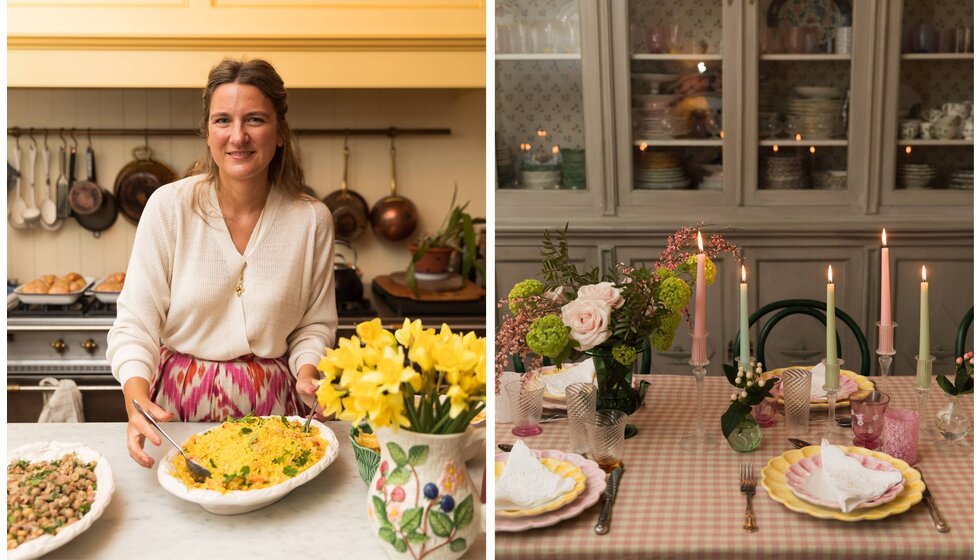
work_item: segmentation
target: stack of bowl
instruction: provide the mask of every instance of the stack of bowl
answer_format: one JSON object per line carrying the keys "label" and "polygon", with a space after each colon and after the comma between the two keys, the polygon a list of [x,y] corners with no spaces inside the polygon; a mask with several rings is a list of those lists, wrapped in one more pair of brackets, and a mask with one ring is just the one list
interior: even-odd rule
{"label": "stack of bowl", "polygon": [[560,171],[557,164],[529,164],[525,163],[522,171],[523,179],[523,184],[525,188],[538,190],[545,189],[558,189],[560,182]]}
{"label": "stack of bowl", "polygon": [[799,189],[807,187],[805,159],[801,156],[785,156],[774,155],[762,157],[760,169],[761,189]]}
{"label": "stack of bowl", "polygon": [[812,173],[813,181],[813,186],[815,189],[834,190],[843,190],[847,188],[847,170],[823,170]]}
{"label": "stack of bowl", "polygon": [[561,151],[562,159],[561,169],[562,173],[562,184],[564,188],[571,189],[583,189],[586,187],[585,166],[585,156],[584,149],[564,149]]}
{"label": "stack of bowl", "polygon": [[930,164],[915,164],[907,163],[899,165],[898,174],[900,184],[905,188],[910,189],[927,188],[937,175],[937,171],[934,165]]}
{"label": "stack of bowl", "polygon": [[973,168],[963,169],[954,171],[951,175],[949,187],[952,189],[963,190],[973,190]]}
{"label": "stack of bowl", "polygon": [[664,190],[669,189],[684,189],[690,186],[691,180],[684,172],[680,159],[676,154],[670,152],[650,150],[640,151],[636,157],[634,175],[634,188],[639,189]]}
{"label": "stack of bowl", "polygon": [[717,164],[708,164],[700,166],[704,174],[700,189],[705,190],[714,190],[719,191],[723,189],[723,183],[724,179],[723,170],[723,165]]}
{"label": "stack of bowl", "polygon": [[837,137],[840,131],[841,90],[837,88],[811,87],[798,87],[793,89],[799,97],[790,99],[788,103],[787,130],[793,137],[797,132],[805,139],[827,139]]}

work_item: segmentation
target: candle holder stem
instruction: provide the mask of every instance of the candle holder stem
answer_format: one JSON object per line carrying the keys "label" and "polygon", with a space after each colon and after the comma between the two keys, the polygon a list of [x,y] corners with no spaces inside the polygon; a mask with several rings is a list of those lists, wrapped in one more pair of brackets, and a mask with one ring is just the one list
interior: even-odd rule
{"label": "candle holder stem", "polygon": [[879,381],[879,390],[886,391],[885,387],[886,387],[888,378],[895,353],[894,351],[890,352],[883,352],[879,350],[875,352],[877,353],[881,377]]}
{"label": "candle holder stem", "polygon": [[879,321],[876,324],[878,328],[878,347],[876,351],[878,358],[881,379],[878,381],[879,389],[884,391],[888,382],[888,378],[895,353],[894,346],[894,331],[898,327],[898,323],[894,322],[884,324]]}
{"label": "candle holder stem", "polygon": [[827,413],[827,420],[825,438],[832,444],[837,433],[836,422],[836,411],[838,388],[831,388],[825,385],[823,388],[826,394],[828,408]]}
{"label": "candle holder stem", "polygon": [[683,440],[682,445],[686,450],[709,449],[714,447],[715,440],[709,437],[706,430],[704,414],[704,378],[707,372],[707,367],[710,363],[706,356],[706,343],[707,333],[700,335],[692,335],[692,357],[689,362],[696,382],[696,405],[693,432]]}
{"label": "candle holder stem", "polygon": [[915,386],[917,403],[916,408],[919,415],[919,441],[925,441],[934,434],[932,427],[933,417],[928,412],[928,404],[930,387],[925,387]]}

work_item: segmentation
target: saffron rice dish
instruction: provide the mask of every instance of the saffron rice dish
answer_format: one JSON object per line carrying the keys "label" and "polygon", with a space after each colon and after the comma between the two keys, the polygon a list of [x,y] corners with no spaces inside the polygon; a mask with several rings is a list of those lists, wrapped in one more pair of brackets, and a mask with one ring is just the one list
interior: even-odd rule
{"label": "saffron rice dish", "polygon": [[226,421],[222,424],[205,432],[193,436],[184,443],[183,448],[190,458],[211,471],[212,476],[200,484],[193,480],[182,455],[177,454],[173,462],[173,476],[192,489],[204,489],[225,493],[229,491],[258,489],[277,485],[304,471],[324,457],[327,444],[321,437],[318,428],[311,425],[309,433],[304,433],[302,423],[290,420],[283,416],[261,417],[247,416],[240,419]]}

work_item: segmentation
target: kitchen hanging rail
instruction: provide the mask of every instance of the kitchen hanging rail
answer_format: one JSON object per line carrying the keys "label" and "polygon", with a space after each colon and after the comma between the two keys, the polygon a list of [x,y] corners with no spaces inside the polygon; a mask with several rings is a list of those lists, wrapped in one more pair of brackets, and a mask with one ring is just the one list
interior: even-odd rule
{"label": "kitchen hanging rail", "polygon": [[[34,134],[56,134],[73,133],[96,136],[200,136],[200,131],[196,129],[136,128],[98,128],[76,127],[49,128],[43,127],[26,128],[17,126],[8,128],[7,134],[15,137]],[[294,134],[302,136],[392,136],[428,135],[451,135],[451,128],[404,128],[390,127],[386,128],[329,128],[293,129]]]}

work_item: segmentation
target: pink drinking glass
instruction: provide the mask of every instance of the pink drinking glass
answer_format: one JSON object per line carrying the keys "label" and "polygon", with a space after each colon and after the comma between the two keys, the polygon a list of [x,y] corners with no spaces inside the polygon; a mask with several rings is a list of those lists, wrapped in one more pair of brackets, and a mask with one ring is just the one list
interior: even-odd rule
{"label": "pink drinking glass", "polygon": [[858,446],[873,450],[881,446],[880,438],[885,425],[885,414],[890,398],[886,393],[879,391],[872,391],[856,396],[851,394],[850,401],[852,420],[852,429],[855,435],[853,443]]}
{"label": "pink drinking glass", "polygon": [[882,445],[880,451],[891,456],[902,460],[913,466],[917,461],[917,457],[919,433],[919,413],[912,409],[893,408],[885,411],[885,424],[882,436]]}
{"label": "pink drinking glass", "polygon": [[648,52],[654,54],[659,54],[668,52],[669,48],[666,34],[663,28],[658,25],[650,25],[647,29],[645,37]]}
{"label": "pink drinking glass", "polygon": [[528,437],[540,434],[543,430],[540,424],[543,407],[543,399],[545,387],[543,383],[536,379],[526,379],[522,381],[515,381],[508,383],[505,387],[511,404],[512,418],[515,426],[512,430],[513,434],[519,437]]}

